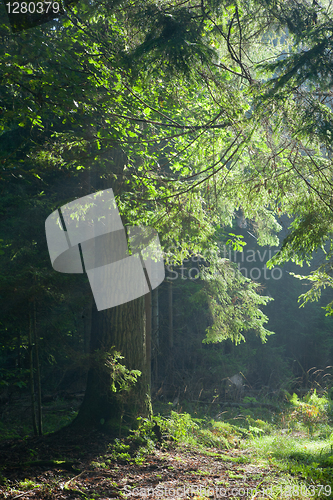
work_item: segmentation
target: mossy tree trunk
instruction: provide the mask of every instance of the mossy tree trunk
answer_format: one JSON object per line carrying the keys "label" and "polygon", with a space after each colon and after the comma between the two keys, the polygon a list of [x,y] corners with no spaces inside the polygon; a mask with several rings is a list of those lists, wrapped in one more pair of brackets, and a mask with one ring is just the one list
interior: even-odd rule
{"label": "mossy tree trunk", "polygon": [[[137,299],[115,307],[98,311],[93,300],[91,316],[89,314],[90,334],[90,361],[85,396],[76,418],[72,424],[73,428],[98,428],[105,431],[115,433],[124,424],[131,424],[136,421],[137,416],[151,416],[150,387],[151,372],[150,351],[150,338],[151,318],[150,293]],[[112,392],[111,387],[110,373],[105,367],[105,358],[103,361],[103,353],[111,352],[113,348],[125,358],[119,361],[130,370],[139,370],[141,374],[130,391]],[[107,168],[118,175],[116,183],[114,177],[106,178],[99,176],[97,171],[90,171],[87,180],[87,194],[97,189],[107,189],[111,187],[116,195],[124,189],[122,174],[124,166],[127,162],[127,158],[121,149],[113,148],[111,156],[107,159],[112,162]],[[124,225],[130,221],[123,220]]]}
{"label": "mossy tree trunk", "polygon": [[[151,412],[150,399],[150,365],[147,360],[146,312],[144,296],[132,301],[106,310],[98,311],[94,302],[92,312],[90,350],[91,358],[87,381],[85,396],[77,417],[72,424],[74,427],[97,428],[110,432],[118,431],[122,424],[132,424],[138,416],[149,416]],[[125,358],[119,362],[131,370],[141,370],[141,375],[130,391],[115,392],[111,391],[110,374],[105,368],[103,358],[100,354],[112,351],[113,346]]]}

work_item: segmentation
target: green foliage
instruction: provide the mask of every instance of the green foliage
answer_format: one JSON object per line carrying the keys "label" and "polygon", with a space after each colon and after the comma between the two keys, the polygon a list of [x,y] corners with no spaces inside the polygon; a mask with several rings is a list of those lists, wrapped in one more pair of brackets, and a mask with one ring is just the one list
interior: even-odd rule
{"label": "green foliage", "polygon": [[130,448],[130,445],[123,442],[120,439],[116,438],[114,443],[112,446],[111,458],[114,460],[119,461],[130,461],[132,457],[131,456],[129,452]]}
{"label": "green foliage", "polygon": [[327,422],[329,413],[329,400],[323,396],[318,396],[315,388],[314,391],[304,396],[301,401],[295,393],[290,397],[290,402],[295,408],[290,415],[290,419],[300,421],[305,425],[311,435],[313,435],[314,427],[318,424]]}
{"label": "green foliage", "polygon": [[195,432],[199,427],[199,422],[197,419],[193,419],[190,414],[186,413],[181,414],[171,410],[170,418],[164,420],[164,425],[172,438],[178,442],[194,444],[195,441],[194,436]]}
{"label": "green foliage", "polygon": [[[302,303],[300,307],[302,307],[309,302],[318,301],[321,297],[322,292],[327,286],[332,287],[333,285],[333,280],[326,272],[321,270],[323,266],[320,267],[320,268],[310,274],[306,276],[300,275],[293,273],[289,273],[300,280],[308,280],[312,285],[310,289],[306,292],[298,297],[298,301]],[[323,308],[327,311],[326,316],[329,316],[333,314],[333,310],[332,307],[333,303],[331,302]]]}
{"label": "green foliage", "polygon": [[191,10],[185,7],[173,6],[165,2],[161,4],[157,5],[153,2],[148,2],[146,7],[141,10],[137,17],[136,22],[139,22],[141,26],[144,26],[145,38],[143,42],[134,51],[130,56],[130,65],[136,67],[139,60],[145,69],[156,70],[157,66],[159,74],[161,70],[172,70],[178,73],[181,71],[187,74],[193,70],[192,64],[196,64],[198,60],[207,63],[217,54],[213,47],[208,44],[209,40],[204,38],[204,26],[202,17],[206,14],[202,11],[203,16],[198,17],[195,10]]}
{"label": "green foliage", "polygon": [[178,444],[182,444],[203,447],[212,447],[220,449],[228,449],[235,446],[238,442],[240,437],[244,434],[243,430],[227,422],[223,422],[212,420],[193,418],[189,413],[179,413],[172,411],[169,417],[156,416],[154,419],[162,429],[162,436],[168,440],[170,438]]}
{"label": "green foliage", "polygon": [[272,433],[274,428],[273,425],[260,419],[255,419],[248,415],[246,418],[247,422],[249,426],[249,431],[250,435],[254,436],[258,436],[266,434],[270,434]]}
{"label": "green foliage", "polygon": [[128,391],[134,386],[137,381],[138,377],[141,376],[141,372],[138,370],[130,370],[118,361],[125,358],[117,351],[113,350],[112,352],[101,352],[97,353],[98,358],[101,355],[105,361],[104,360],[104,365],[110,375],[111,385],[111,390],[114,392]]}
{"label": "green foliage", "polygon": [[242,241],[243,235],[236,235],[232,233],[227,233],[233,238],[226,241],[226,245],[231,244],[234,251],[242,251],[244,246],[246,245],[246,242]]}
{"label": "green foliage", "polygon": [[208,305],[212,320],[212,326],[208,327],[206,335],[205,343],[212,342],[220,342],[229,338],[236,344],[246,340],[242,331],[254,330],[263,343],[266,341],[266,337],[274,333],[263,327],[268,320],[267,316],[262,312],[258,306],[267,304],[272,299],[268,297],[262,297],[257,292],[259,285],[246,278],[225,258],[220,264],[215,266],[215,272],[213,275],[210,269],[204,272],[205,280],[204,290],[207,295]]}
{"label": "green foliage", "polygon": [[241,431],[238,427],[227,422],[211,420],[206,423],[206,428],[201,429],[198,433],[198,444],[209,447],[212,447],[220,449],[228,449],[233,447],[238,444],[239,440],[243,435],[243,431]]}
{"label": "green foliage", "polygon": [[266,4],[269,10],[278,21],[283,30],[288,28],[289,36],[293,46],[287,55],[283,59],[265,64],[265,68],[276,72],[280,75],[268,83],[274,92],[283,91],[294,86],[300,86],[306,82],[320,83],[323,89],[329,87],[332,77],[330,69],[328,53],[331,41],[327,35],[331,22],[331,6],[325,2],[320,5],[316,3],[310,4],[304,1],[300,1],[297,5],[291,1],[284,2],[279,1]]}
{"label": "green foliage", "polygon": [[24,481],[19,481],[18,485],[20,486],[18,487],[24,491],[27,490],[32,490],[32,489],[40,487],[40,484],[37,483],[32,480],[28,479],[24,479]]}
{"label": "green foliage", "polygon": [[17,387],[21,389],[27,386],[27,378],[29,373],[28,369],[19,368],[13,369],[0,368],[0,387],[4,387],[13,386]]}

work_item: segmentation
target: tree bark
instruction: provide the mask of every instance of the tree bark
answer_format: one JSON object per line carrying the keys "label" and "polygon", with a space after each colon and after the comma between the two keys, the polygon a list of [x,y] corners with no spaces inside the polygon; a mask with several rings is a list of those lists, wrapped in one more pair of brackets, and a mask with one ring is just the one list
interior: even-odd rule
{"label": "tree bark", "polygon": [[82,316],[83,321],[84,343],[84,351],[85,355],[90,353],[90,349],[91,327],[91,321],[92,313],[93,299],[91,299],[83,311]]}
{"label": "tree bark", "polygon": [[37,436],[36,414],[35,413],[35,400],[34,377],[33,354],[33,348],[34,346],[32,342],[32,338],[33,320],[32,315],[30,310],[29,314],[29,318],[28,341],[29,357],[30,379],[30,389],[31,403],[32,421],[33,431],[35,436]]}
{"label": "tree bark", "polygon": [[173,349],[173,341],[174,343],[173,334],[173,294],[172,281],[169,281],[169,288],[168,286],[169,292],[168,294],[169,298],[169,347]]}
{"label": "tree bark", "polygon": [[157,286],[152,292],[152,338],[153,354],[152,352],[153,364],[154,367],[152,377],[153,375],[153,380],[158,381],[158,365],[159,343],[159,313],[158,292],[159,288]]}
{"label": "tree bark", "polygon": [[20,353],[21,345],[21,332],[22,331],[18,330],[17,337],[17,366],[20,370],[21,366],[21,357]]}
{"label": "tree bark", "polygon": [[[151,300],[149,292],[147,295],[112,308],[98,311],[94,301],[92,306],[91,321],[90,350],[90,364],[87,377],[87,384],[85,396],[76,418],[72,424],[73,427],[98,428],[106,432],[114,433],[120,430],[123,424],[130,425],[135,422],[138,416],[152,416],[150,396],[151,365],[150,358]],[[110,374],[105,367],[105,360],[102,355],[109,352],[114,348],[125,358],[119,362],[131,370],[139,370],[141,374],[131,391],[112,392]],[[121,149],[114,149],[112,153],[111,170],[119,175],[116,183],[113,178],[105,179],[100,177],[96,171],[91,173],[95,180],[92,187],[92,177],[88,179],[88,190],[112,188],[115,195],[124,189],[122,174],[123,168],[127,160],[126,156]]]}
{"label": "tree bark", "polygon": [[[98,428],[108,432],[120,431],[122,423],[131,425],[138,416],[150,416],[151,408],[149,387],[150,373],[150,366],[147,362],[147,346],[145,308],[145,296],[132,301],[106,310],[98,311],[94,302],[92,312],[92,322],[90,348],[91,358],[87,381],[87,386],[84,399],[79,411],[78,415],[72,424],[75,427]],[[116,393],[111,390],[110,374],[105,368],[101,354],[111,351],[113,347],[125,357],[121,362],[130,370],[141,370],[141,375],[133,388],[129,391]]]}
{"label": "tree bark", "polygon": [[146,363],[147,381],[149,389],[149,393],[150,395],[151,381],[151,347],[152,325],[152,291],[145,295],[145,303],[146,335]]}
{"label": "tree bark", "polygon": [[36,312],[36,304],[34,299],[33,305],[34,311],[33,310],[34,315],[33,319],[34,325],[33,323],[34,337],[35,348],[36,370],[37,394],[38,399],[37,400],[37,412],[38,418],[37,422],[38,428],[38,435],[42,435],[42,407],[41,384],[40,368],[39,351],[39,341],[37,329]]}

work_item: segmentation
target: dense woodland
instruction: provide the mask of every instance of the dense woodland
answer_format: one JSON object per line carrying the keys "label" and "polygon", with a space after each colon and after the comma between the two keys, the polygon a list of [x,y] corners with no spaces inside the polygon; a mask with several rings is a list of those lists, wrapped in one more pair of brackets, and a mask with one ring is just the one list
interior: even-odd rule
{"label": "dense woodland", "polygon": [[[283,404],[299,404],[309,394],[331,400],[333,353],[333,261],[332,76],[333,21],[330,1],[283,0],[147,0],[84,0],[66,5],[62,15],[28,29],[12,30],[4,4],[0,10],[0,186],[0,310],[0,430],[7,439],[41,435],[66,427],[74,434],[95,431],[118,437],[137,427],[141,417],[150,433],[153,414],[171,412],[181,428],[177,415],[216,417],[231,409],[260,407],[280,412]],[[97,311],[86,274],[63,274],[52,269],[45,236],[45,219],[55,210],[73,200],[110,187],[113,191],[124,226],[149,225],[158,232],[165,263],[165,281],[156,289],[139,299],[102,311]],[[163,420],[155,424],[155,437],[162,439]],[[53,422],[48,413],[54,404],[56,409]]]}

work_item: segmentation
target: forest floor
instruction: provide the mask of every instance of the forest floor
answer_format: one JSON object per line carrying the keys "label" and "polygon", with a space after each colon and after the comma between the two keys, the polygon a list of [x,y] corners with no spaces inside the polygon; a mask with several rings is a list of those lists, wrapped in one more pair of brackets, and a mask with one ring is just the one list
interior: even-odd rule
{"label": "forest floor", "polygon": [[113,459],[108,450],[106,435],[96,433],[81,436],[65,433],[38,438],[30,438],[23,440],[10,440],[0,443],[0,466],[3,478],[0,488],[0,498],[28,500],[33,499],[98,499],[102,500],[131,498],[168,499],[249,498],[269,498],[271,489],[282,489],[279,473],[274,466],[267,467],[254,460],[249,451],[237,449],[227,450],[210,449],[202,450],[186,447],[156,448],[139,464]]}
{"label": "forest floor", "polygon": [[[229,421],[206,418],[192,418],[189,414],[172,411],[167,417],[155,416],[153,422],[143,418],[136,431],[132,431],[128,437],[112,439],[108,435],[98,432],[79,434],[68,427],[40,437],[29,437],[13,418],[11,429],[9,414],[0,426],[5,431],[0,442],[0,499],[87,500],[119,499],[178,500],[238,499],[257,500],[308,500],[312,498],[333,498],[331,488],[333,481],[333,426],[327,424],[316,427],[318,436],[310,435],[306,427],[299,425],[291,429],[291,420],[285,428],[285,414],[274,415],[266,409],[260,410],[262,420],[258,419],[259,413],[229,415]],[[65,416],[60,418],[59,403],[54,408],[60,426],[72,418],[72,403]],[[46,427],[54,424],[54,415],[45,412],[48,419]],[[154,422],[162,432],[154,431]],[[244,427],[240,426],[242,415]]]}

